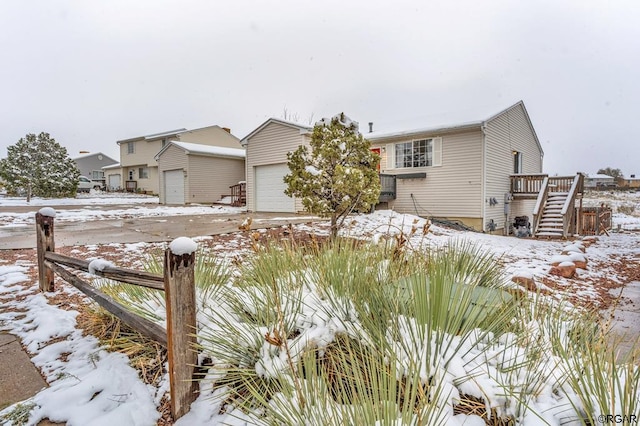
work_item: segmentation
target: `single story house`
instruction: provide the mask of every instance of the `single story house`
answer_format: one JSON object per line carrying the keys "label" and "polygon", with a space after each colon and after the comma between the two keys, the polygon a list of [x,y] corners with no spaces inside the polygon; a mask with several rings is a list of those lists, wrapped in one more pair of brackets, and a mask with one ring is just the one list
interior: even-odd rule
{"label": "single story house", "polygon": [[585,176],[584,187],[588,189],[609,188],[616,186],[616,179],[611,176],[603,174],[589,174]]}
{"label": "single story house", "polygon": [[213,203],[230,194],[230,187],[238,184],[245,180],[245,150],[241,148],[236,148],[213,146],[176,141],[169,141],[155,157],[158,165],[159,185],[159,203],[164,204],[182,205],[192,203]]}
{"label": "single story house", "polygon": [[[455,122],[427,125],[410,130],[369,132],[363,135],[371,142],[371,148],[381,156],[380,172],[383,185],[380,208],[388,208],[399,212],[458,221],[477,230],[496,232],[508,231],[516,216],[531,216],[536,201],[535,196],[514,199],[512,193],[513,175],[542,175],[543,151],[524,104],[520,101],[502,110]],[[247,210],[254,211],[302,212],[301,202],[285,195],[283,177],[288,171],[286,154],[301,145],[309,143],[311,127],[271,118],[240,141],[246,149],[247,185]]]}
{"label": "single story house", "polygon": [[626,188],[630,189],[635,188],[640,188],[640,178],[637,178],[635,174],[632,174],[628,177],[619,177],[616,181],[618,186],[622,188]]}

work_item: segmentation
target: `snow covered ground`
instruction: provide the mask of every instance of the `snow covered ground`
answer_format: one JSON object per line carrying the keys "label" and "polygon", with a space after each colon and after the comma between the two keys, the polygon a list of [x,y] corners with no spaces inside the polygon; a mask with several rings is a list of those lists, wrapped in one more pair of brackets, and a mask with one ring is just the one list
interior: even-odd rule
{"label": "snow covered ground", "polygon": [[[144,384],[129,364],[126,356],[105,351],[93,336],[84,336],[76,325],[76,310],[59,306],[51,301],[53,294],[39,294],[34,276],[36,265],[33,250],[3,253],[0,257],[0,329],[18,335],[51,386],[24,403],[34,405],[28,424],[36,424],[42,418],[67,422],[71,425],[154,425],[160,417],[158,407],[168,385],[165,379],[158,388]],[[455,239],[470,240],[494,253],[509,275],[531,275],[539,288],[560,299],[568,299],[578,304],[606,307],[611,300],[611,288],[619,290],[630,281],[629,267],[640,268],[640,232],[612,233],[610,237],[604,237],[587,249],[588,268],[578,271],[578,278],[566,279],[549,275],[550,259],[561,252],[566,243],[557,241],[542,241],[451,230],[433,226],[424,235],[426,220],[409,215],[401,215],[388,211],[381,211],[374,214],[357,216],[347,221],[344,233],[357,238],[380,241],[400,232],[411,236],[407,244],[417,250],[440,245]],[[71,248],[72,255],[88,259],[104,258],[120,266],[139,268],[147,254],[167,245],[157,243],[111,244],[107,246],[82,246]],[[245,232],[219,237],[203,237],[195,240],[214,252],[231,258],[251,253],[251,239]],[[178,424],[186,425],[213,424],[223,420],[233,422],[231,417],[218,417],[210,401],[203,396],[193,404],[191,413]],[[80,201],[67,220],[92,220],[98,217],[92,206],[105,202],[105,198],[69,199],[68,204]],[[0,226],[13,226],[30,218],[13,216],[0,211]],[[327,234],[326,223],[295,225],[296,229]],[[195,214],[200,208],[211,211],[212,207],[171,207],[172,214]],[[127,197],[126,202],[119,198],[110,198],[113,204],[149,203],[149,197]],[[144,209],[131,208],[114,214],[152,214]],[[15,205],[20,201],[0,197],[0,206]],[[639,202],[639,197],[631,196],[615,201],[622,203]],[[77,291],[67,286],[61,286],[63,293],[77,295]],[[632,224],[634,216],[624,214],[625,223]],[[52,203],[35,200],[30,205],[48,205]],[[65,220],[63,211],[58,211],[57,219]],[[0,416],[11,411],[10,407],[0,412]]]}

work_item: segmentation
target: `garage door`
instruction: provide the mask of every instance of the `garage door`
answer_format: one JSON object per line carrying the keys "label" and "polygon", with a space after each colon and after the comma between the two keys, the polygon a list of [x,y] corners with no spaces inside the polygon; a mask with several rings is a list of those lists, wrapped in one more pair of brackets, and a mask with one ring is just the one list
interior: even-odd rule
{"label": "garage door", "polygon": [[113,175],[109,175],[108,178],[108,185],[110,190],[117,190],[121,189],[121,175],[119,174],[115,174]]}
{"label": "garage door", "polygon": [[286,185],[282,179],[289,171],[287,163],[273,165],[257,166],[255,169],[255,185],[256,203],[255,210],[261,212],[295,212],[295,204],[293,198],[287,196],[284,192]]}
{"label": "garage door", "polygon": [[164,171],[165,204],[176,204],[181,205],[185,204],[184,187],[184,175],[183,170],[178,170]]}

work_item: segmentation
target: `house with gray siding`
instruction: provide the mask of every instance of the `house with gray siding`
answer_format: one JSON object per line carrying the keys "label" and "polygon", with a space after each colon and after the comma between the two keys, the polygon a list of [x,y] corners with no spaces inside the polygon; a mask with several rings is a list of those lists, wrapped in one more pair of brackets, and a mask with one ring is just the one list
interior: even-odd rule
{"label": "house with gray siding", "polygon": [[100,181],[105,187],[105,177],[103,167],[117,164],[118,161],[100,152],[95,153],[85,153],[73,158],[79,170],[81,175],[95,181]]}

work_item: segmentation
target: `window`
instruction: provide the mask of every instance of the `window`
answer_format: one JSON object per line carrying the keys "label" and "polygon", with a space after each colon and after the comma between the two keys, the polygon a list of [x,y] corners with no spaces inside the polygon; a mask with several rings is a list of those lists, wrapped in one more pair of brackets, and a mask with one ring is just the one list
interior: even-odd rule
{"label": "window", "polygon": [[127,145],[127,154],[134,154],[135,152],[135,146],[134,142],[128,142]]}
{"label": "window", "polygon": [[96,180],[100,180],[104,179],[104,173],[103,171],[99,171],[95,170],[91,172],[91,179]]}
{"label": "window", "polygon": [[142,167],[138,169],[138,178],[141,179],[148,179],[148,168],[144,167]]}
{"label": "window", "polygon": [[434,146],[433,139],[424,139],[395,144],[395,167],[398,168],[424,167],[434,165],[433,158]]}
{"label": "window", "polygon": [[518,174],[522,173],[522,153],[517,151],[513,151],[513,172],[514,174]]}

